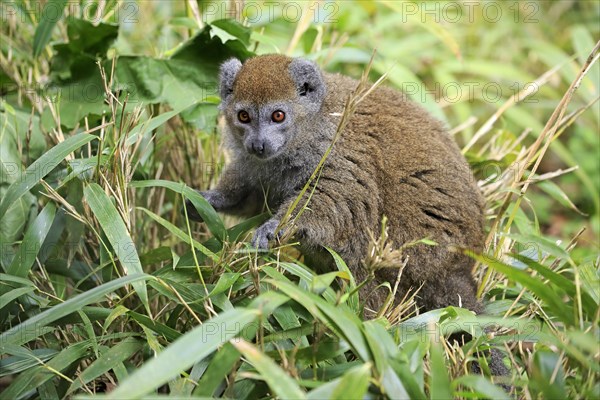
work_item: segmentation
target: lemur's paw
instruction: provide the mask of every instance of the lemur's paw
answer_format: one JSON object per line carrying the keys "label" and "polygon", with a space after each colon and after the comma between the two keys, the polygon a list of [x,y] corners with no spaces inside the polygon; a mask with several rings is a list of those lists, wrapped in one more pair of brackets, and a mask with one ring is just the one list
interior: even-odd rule
{"label": "lemur's paw", "polygon": [[279,221],[275,219],[270,219],[259,227],[254,234],[251,243],[255,248],[264,250],[268,249],[269,242],[277,238],[276,237],[275,231],[278,225],[279,225]]}

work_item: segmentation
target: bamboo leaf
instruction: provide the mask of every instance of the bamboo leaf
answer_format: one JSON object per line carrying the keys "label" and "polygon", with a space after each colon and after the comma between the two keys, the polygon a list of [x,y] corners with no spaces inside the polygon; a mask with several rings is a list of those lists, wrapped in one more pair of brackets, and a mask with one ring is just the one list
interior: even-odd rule
{"label": "bamboo leaf", "polygon": [[443,349],[440,343],[432,340],[430,344],[430,357],[431,365],[430,363],[431,372],[430,383],[429,387],[431,399],[452,399],[454,397],[450,388],[450,381],[444,359]]}
{"label": "bamboo leaf", "polygon": [[86,133],[80,133],[67,139],[53,147],[45,153],[26,169],[23,175],[23,179],[18,180],[9,187],[0,204],[0,219],[4,216],[9,207],[47,175],[67,157],[71,153],[97,137]]}
{"label": "bamboo leaf", "polygon": [[135,353],[141,349],[144,343],[134,338],[127,338],[109,349],[83,370],[83,371],[71,385],[66,393],[69,394],[91,381],[99,377],[103,374],[114,368],[119,364],[128,359]]}
{"label": "bamboo leaf", "polygon": [[13,260],[6,272],[12,275],[24,278],[28,276],[30,270],[33,265],[38,254],[54,221],[56,208],[53,203],[48,203],[29,227]]}
{"label": "bamboo leaf", "polygon": [[[98,221],[122,265],[127,275],[142,274],[143,270],[134,244],[121,217],[110,199],[99,185],[95,183],[91,183],[84,188],[84,197]],[[136,281],[133,286],[143,304],[150,314],[146,284],[145,281]]]}
{"label": "bamboo leaf", "polygon": [[19,345],[25,342],[45,333],[44,327],[53,322],[72,313],[76,312],[84,306],[98,301],[104,296],[123,286],[142,280],[154,279],[152,276],[144,274],[138,275],[131,275],[114,280],[80,294],[64,302],[54,306],[38,314],[0,334],[0,350],[6,345],[12,344]]}
{"label": "bamboo leaf", "polygon": [[244,340],[240,340],[231,342],[234,346],[256,369],[265,380],[273,392],[275,396],[285,399],[302,399],[306,398],[306,394],[302,391],[297,382],[293,379],[270,358],[260,351],[253,345]]}
{"label": "bamboo leaf", "polygon": [[226,238],[227,232],[221,220],[214,209],[212,207],[199,193],[182,183],[178,183],[164,180],[146,180],[144,181],[136,181],[130,182],[130,187],[140,188],[151,187],[164,187],[181,194],[192,202],[194,206],[202,217],[208,228],[215,237],[222,241]]}
{"label": "bamboo leaf", "polygon": [[196,249],[214,261],[218,261],[218,256],[202,244],[191,238],[188,234],[166,220],[146,208],[138,207],[138,209],[144,212],[154,220],[160,224],[168,230],[179,239],[192,246]]}
{"label": "bamboo leaf", "polygon": [[211,354],[221,345],[237,335],[241,331],[248,328],[259,315],[259,311],[249,309],[239,308],[226,311],[188,332],[172,343],[156,357],[148,361],[131,375],[107,396],[112,399],[139,398],[179,375],[180,373]]}
{"label": "bamboo leaf", "polygon": [[38,57],[51,39],[53,29],[57,23],[62,17],[64,10],[68,0],[49,0],[44,6],[41,15],[40,21],[35,32],[33,42],[33,56]]}

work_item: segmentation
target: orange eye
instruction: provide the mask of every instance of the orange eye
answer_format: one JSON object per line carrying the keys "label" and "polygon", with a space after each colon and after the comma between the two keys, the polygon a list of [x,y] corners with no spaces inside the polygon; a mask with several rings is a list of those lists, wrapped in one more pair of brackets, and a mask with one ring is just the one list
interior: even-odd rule
{"label": "orange eye", "polygon": [[243,110],[238,113],[238,120],[243,123],[249,123],[250,121],[250,117],[247,111]]}
{"label": "orange eye", "polygon": [[273,122],[280,123],[284,121],[285,119],[285,114],[283,111],[279,110],[276,111],[272,113],[272,120]]}

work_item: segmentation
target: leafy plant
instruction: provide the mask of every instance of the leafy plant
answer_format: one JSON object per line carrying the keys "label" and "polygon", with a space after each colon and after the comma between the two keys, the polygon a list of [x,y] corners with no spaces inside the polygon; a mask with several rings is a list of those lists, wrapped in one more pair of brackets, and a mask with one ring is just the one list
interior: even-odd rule
{"label": "leafy plant", "polygon": [[[236,8],[222,2],[136,2],[48,0],[43,5],[25,0],[3,4],[2,41],[0,45],[0,218],[0,387],[2,398],[141,397],[320,398],[600,398],[600,285],[598,245],[599,222],[598,97],[598,5],[592,2],[493,3],[443,6],[432,13],[412,2],[260,2]],[[356,282],[344,261],[332,251],[338,270],[319,275],[288,245],[261,254],[245,243],[250,231],[269,217],[263,214],[242,222],[217,214],[193,188],[210,186],[219,174],[224,159],[217,134],[217,70],[222,60],[276,51],[313,58],[328,70],[359,76],[368,64],[373,83],[386,73],[386,84],[402,90],[448,124],[475,171],[488,202],[489,235],[485,254],[471,254],[478,262],[475,272],[487,311],[483,316],[455,306],[419,314],[410,295],[394,310],[383,305],[376,319],[364,320]],[[395,264],[397,248],[386,240],[385,231],[373,241],[374,263]],[[511,376],[490,377],[486,356],[491,349],[502,351]],[[189,199],[206,223],[193,225],[180,210]],[[473,338],[466,344],[447,339],[463,332]],[[482,11],[496,6],[504,17],[496,19]],[[492,101],[490,87],[499,95]]]}

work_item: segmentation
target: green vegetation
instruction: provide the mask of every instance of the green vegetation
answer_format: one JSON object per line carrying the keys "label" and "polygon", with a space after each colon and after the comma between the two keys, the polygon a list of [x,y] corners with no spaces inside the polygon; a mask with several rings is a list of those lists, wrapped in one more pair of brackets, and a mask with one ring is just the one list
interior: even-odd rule
{"label": "green vegetation", "polygon": [[[18,0],[1,2],[0,83],[0,398],[60,399],[106,392],[110,398],[158,397],[299,398],[508,398],[496,381],[510,386],[518,398],[600,398],[600,296],[599,253],[600,215],[599,68],[600,2],[592,2],[388,2],[241,2],[169,1],[113,1]],[[488,240],[485,254],[472,254],[478,261],[475,271],[486,316],[453,307],[418,315],[410,298],[397,309],[382,309],[378,319],[364,319],[354,280],[339,256],[338,270],[319,276],[301,262],[291,245],[258,254],[247,245],[248,235],[266,216],[241,221],[217,214],[192,188],[207,188],[216,180],[225,160],[217,128],[217,71],[219,63],[232,56],[244,59],[254,54],[281,52],[313,59],[326,69],[360,77],[376,49],[369,77],[372,82],[387,73],[385,84],[402,89],[448,125],[474,169],[488,201]],[[483,352],[492,346],[504,351],[511,373],[509,377],[490,377]],[[398,258],[387,242],[376,242],[370,267],[388,265]],[[206,223],[192,224],[180,212],[184,199],[191,199]],[[474,340],[462,346],[441,339],[461,329],[471,333]],[[483,373],[474,375],[469,364],[478,359]]]}

